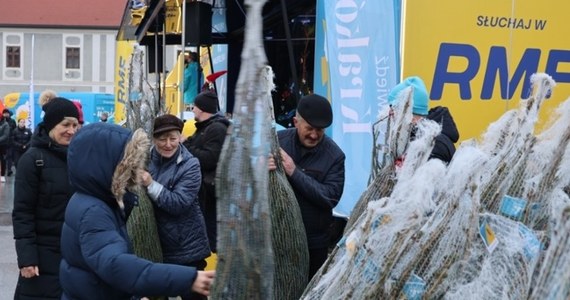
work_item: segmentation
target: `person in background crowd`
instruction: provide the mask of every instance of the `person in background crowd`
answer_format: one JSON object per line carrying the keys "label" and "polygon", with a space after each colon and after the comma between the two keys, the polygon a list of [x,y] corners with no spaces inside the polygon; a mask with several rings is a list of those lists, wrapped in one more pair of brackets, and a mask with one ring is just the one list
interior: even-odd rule
{"label": "person in background crowd", "polygon": [[69,203],[65,212],[65,220],[61,236],[62,256],[60,267],[60,279],[63,290],[63,299],[99,299],[103,300],[140,299],[132,296],[179,296],[188,297],[191,291],[208,296],[216,271],[198,271],[192,267],[170,264],[156,263],[140,258],[133,254],[126,228],[126,222],[137,201],[136,194],[131,191],[143,182],[143,172],[147,159],[150,142],[146,133],[141,128],[133,133],[128,129],[112,124],[98,122],[84,126],[69,145],[68,160],[70,184],[76,191]]}
{"label": "person in background crowd", "polygon": [[102,114],[101,112],[100,121],[103,122],[107,122],[108,120],[108,114],[107,112],[103,112]]}
{"label": "person in background crowd", "polygon": [[[415,124],[424,118],[438,122],[442,127],[442,131],[436,138],[434,146],[429,159],[436,158],[446,163],[450,162],[456,150],[454,145],[459,139],[459,133],[452,116],[446,107],[438,106],[428,110],[429,94],[422,79],[416,76],[412,76],[407,78],[392,89],[388,96],[388,101],[392,106],[396,101],[400,93],[405,89],[409,87],[413,88],[412,95],[412,111],[413,117],[412,122]],[[397,158],[397,165],[403,163],[405,157]],[[413,129],[411,137],[412,141],[415,137],[415,130]]]}
{"label": "person in background crowd", "polygon": [[18,171],[15,178],[14,193],[14,205],[12,215],[13,230],[20,273],[15,293],[15,299],[61,299],[61,288],[59,282],[59,265],[61,258],[60,239],[65,210],[72,193],[68,178],[67,159],[67,148],[78,128],[78,110],[72,102],[64,98],[55,98],[41,108],[45,113],[36,133],[32,137],[31,146],[22,156],[18,163]]}
{"label": "person in background crowd", "polygon": [[[200,165],[198,159],[191,154],[186,148],[181,145],[181,133],[184,125],[183,121],[173,115],[167,114],[155,118],[153,126],[153,145],[150,155],[149,172],[143,172],[142,183],[147,189],[148,194],[154,205],[158,231],[162,248],[164,262],[194,267],[202,271],[206,266],[206,258],[211,255],[204,220],[198,200],[198,196],[201,180]],[[195,294],[190,297],[183,297],[183,299],[206,299],[202,295]]]}
{"label": "person in background crowd", "polygon": [[[325,135],[324,130],[331,125],[333,120],[332,109],[328,100],[321,96],[313,94],[301,98],[298,103],[296,115],[293,119],[294,128],[278,131],[278,137],[281,148],[282,164],[288,179],[294,191],[300,207],[307,237],[309,252],[309,278],[312,278],[328,257],[329,238],[329,228],[333,221],[332,211],[342,196],[345,178],[345,154],[332,139]],[[269,170],[276,170],[275,161],[270,157],[269,162]]]}
{"label": "person in background crowd", "polygon": [[12,148],[14,160],[14,165],[17,170],[18,163],[20,158],[29,148],[32,136],[32,132],[26,125],[26,119],[22,118],[18,120],[18,127],[14,131],[12,135]]}
{"label": "person in background crowd", "polygon": [[0,120],[0,182],[7,182],[5,177],[7,169],[6,156],[11,143],[11,131],[9,123],[3,114]]}
{"label": "person in background crowd", "polygon": [[80,126],[78,127],[81,128],[83,126],[84,122],[83,112],[82,108],[82,104],[78,101],[72,101],[73,103],[76,107],[78,111],[78,121]]}
{"label": "person in background crowd", "polygon": [[195,98],[198,93],[199,84],[201,75],[201,68],[199,62],[199,58],[198,53],[194,52],[186,52],[185,55],[184,83],[183,99],[184,103],[188,110],[191,105],[192,105]]}
{"label": "person in background crowd", "polygon": [[12,112],[8,109],[4,109],[2,113],[3,116],[9,124],[12,130],[16,128],[16,123],[14,119],[12,119]]}
{"label": "person in background crowd", "polygon": [[202,181],[199,194],[200,203],[205,219],[211,251],[216,252],[216,242],[217,238],[216,219],[217,212],[216,207],[215,182],[216,169],[223,144],[227,133],[227,129],[230,123],[227,118],[217,113],[219,104],[216,94],[208,91],[200,93],[195,100],[193,110],[196,122],[196,132],[184,142],[184,146],[199,160],[202,174]]}
{"label": "person in background crowd", "polygon": [[[53,99],[57,97],[57,95],[55,91],[47,89],[43,91],[40,95],[38,102],[41,108],[42,107]],[[40,127],[36,126],[33,131],[33,134],[36,134],[39,128]],[[40,116],[43,119],[45,113],[42,109]]]}
{"label": "person in background crowd", "polygon": [[10,137],[9,144],[6,150],[5,161],[6,163],[5,174],[3,173],[2,175],[10,176],[13,174],[12,167],[14,165],[13,160],[13,153],[11,145],[12,145],[12,135],[14,131],[16,128],[16,123],[14,119],[12,119],[12,112],[8,109],[4,109],[2,115],[3,113],[3,118],[7,121],[10,126]]}
{"label": "person in background crowd", "polygon": [[56,92],[52,90],[46,89],[48,90],[44,90],[40,95],[38,102],[41,107],[42,107],[52,99],[56,98],[57,96]]}

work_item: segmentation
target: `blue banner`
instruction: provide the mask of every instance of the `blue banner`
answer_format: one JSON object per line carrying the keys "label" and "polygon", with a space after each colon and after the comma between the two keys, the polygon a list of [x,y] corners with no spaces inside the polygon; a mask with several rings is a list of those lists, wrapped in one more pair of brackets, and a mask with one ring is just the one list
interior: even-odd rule
{"label": "blue banner", "polygon": [[372,125],[377,119],[379,113],[387,104],[387,97],[390,90],[398,82],[399,72],[399,46],[400,0],[378,0],[374,1],[358,0],[325,0],[317,0],[317,24],[315,40],[315,72],[314,89],[316,93],[327,97],[332,103],[334,119],[328,133],[346,154],[346,181],[342,199],[335,209],[337,215],[348,216],[359,198],[366,188],[371,168],[373,138],[372,133]]}

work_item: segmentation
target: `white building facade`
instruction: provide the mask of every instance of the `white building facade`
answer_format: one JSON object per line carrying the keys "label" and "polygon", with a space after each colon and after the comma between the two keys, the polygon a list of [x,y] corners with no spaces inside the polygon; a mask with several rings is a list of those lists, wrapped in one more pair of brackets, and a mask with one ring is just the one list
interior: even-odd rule
{"label": "white building facade", "polygon": [[38,28],[31,29],[17,28],[0,28],[0,98],[9,93],[16,92],[29,92],[32,81],[36,92],[49,88],[56,91],[113,93],[114,85],[114,67],[116,30],[63,29],[59,28],[50,29]]}

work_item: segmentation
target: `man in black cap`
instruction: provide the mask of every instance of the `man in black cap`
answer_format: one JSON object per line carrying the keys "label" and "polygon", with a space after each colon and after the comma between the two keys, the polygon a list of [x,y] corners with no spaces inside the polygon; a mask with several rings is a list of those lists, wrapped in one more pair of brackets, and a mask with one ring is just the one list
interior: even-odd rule
{"label": "man in black cap", "polygon": [[[295,128],[279,131],[278,134],[284,170],[293,189],[300,207],[308,241],[310,262],[309,273],[311,279],[327,258],[329,242],[329,228],[333,220],[332,211],[340,199],[343,191],[345,178],[345,156],[343,152],[333,140],[324,134],[325,129],[332,124],[332,111],[329,101],[321,96],[314,94],[301,98],[298,104],[296,115],[293,119]],[[270,158],[269,165],[270,170],[275,169],[274,161]]]}
{"label": "man in black cap", "polygon": [[205,219],[208,237],[212,252],[216,252],[216,239],[217,234],[216,217],[215,176],[218,161],[228,128],[229,122],[226,118],[218,113],[219,102],[216,94],[210,91],[206,91],[197,95],[194,101],[194,106],[192,110],[195,116],[196,132],[183,143],[193,155],[199,159],[202,176],[202,182],[199,193],[199,199],[203,214]]}

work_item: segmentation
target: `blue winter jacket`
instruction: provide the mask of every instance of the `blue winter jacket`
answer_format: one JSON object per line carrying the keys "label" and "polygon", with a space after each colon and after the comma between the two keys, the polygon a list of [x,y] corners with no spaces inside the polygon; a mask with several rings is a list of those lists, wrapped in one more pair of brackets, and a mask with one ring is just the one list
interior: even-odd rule
{"label": "blue winter jacket", "polygon": [[200,162],[180,143],[177,153],[170,158],[164,158],[153,148],[151,152],[149,171],[154,181],[149,188],[149,195],[153,201],[158,231],[162,248],[164,262],[180,264],[188,264],[202,260],[208,257],[210,253],[204,218],[199,205],[198,194],[201,182]]}
{"label": "blue winter jacket", "polygon": [[130,299],[133,294],[145,296],[162,295],[174,296],[179,295],[188,296],[191,290],[191,286],[197,274],[195,268],[175,265],[154,263],[137,257],[133,253],[126,230],[126,218],[136,201],[135,195],[127,193],[123,199],[124,209],[119,206],[111,191],[113,174],[117,165],[123,158],[125,145],[130,140],[131,132],[119,126],[105,123],[93,123],[82,128],[74,137],[68,149],[68,166],[70,182],[73,188],[77,191],[70,200],[66,210],[61,240],[62,255],[63,259],[60,265],[60,280],[64,293],[61,299]]}

